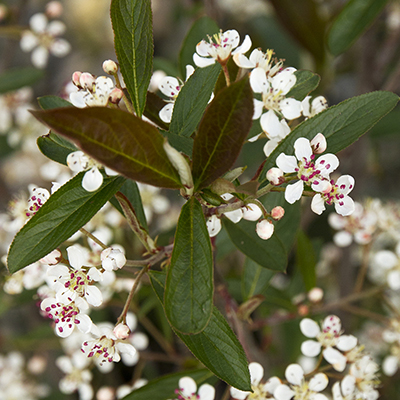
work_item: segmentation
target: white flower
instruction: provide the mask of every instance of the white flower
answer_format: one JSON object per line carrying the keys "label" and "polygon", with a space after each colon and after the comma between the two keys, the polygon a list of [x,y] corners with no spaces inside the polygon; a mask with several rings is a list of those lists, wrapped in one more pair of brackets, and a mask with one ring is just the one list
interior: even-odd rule
{"label": "white flower", "polygon": [[351,335],[342,335],[341,328],[341,320],[336,316],[332,315],[325,318],[322,325],[322,330],[316,322],[308,318],[303,319],[300,323],[300,328],[303,334],[309,338],[314,338],[318,340],[308,340],[302,343],[301,347],[301,351],[305,356],[314,357],[318,355],[323,348],[323,357],[338,371],[342,371],[346,368],[347,358],[340,351],[346,352],[351,350],[357,346],[357,338]]}
{"label": "white flower", "polygon": [[215,391],[214,387],[208,384],[204,384],[200,386],[197,392],[197,386],[195,381],[190,377],[182,377],[179,381],[179,388],[175,391],[178,395],[178,400],[214,400],[215,396]]}
{"label": "white flower", "polygon": [[356,395],[355,398],[367,399],[368,400],[375,400],[380,396],[376,388],[380,383],[377,377],[377,374],[379,367],[372,359],[369,355],[365,355],[360,359],[358,360],[350,366],[349,375],[353,377],[356,385],[355,390]]}
{"label": "white flower", "polygon": [[46,189],[42,188],[35,188],[37,187],[33,188],[31,192],[31,196],[28,201],[26,216],[29,218],[36,214],[36,213],[41,207],[49,198],[50,197],[50,193]]}
{"label": "white flower", "polygon": [[215,63],[216,61],[222,64],[225,64],[231,55],[246,53],[250,48],[252,43],[250,37],[246,35],[242,45],[238,47],[240,40],[239,33],[235,30],[230,30],[223,32],[221,31],[217,34],[213,35],[213,37],[209,37],[209,42],[203,40],[198,43],[196,47],[196,52],[193,56],[194,63],[199,67],[206,67]]}
{"label": "white flower", "polygon": [[63,57],[70,52],[70,45],[66,40],[57,38],[65,32],[66,28],[64,24],[60,21],[55,21],[49,22],[45,14],[37,13],[32,16],[29,20],[30,30],[23,31],[20,43],[21,48],[24,52],[28,52],[32,51],[31,60],[34,66],[41,69],[46,67],[48,59],[49,53],[57,57]]}
{"label": "white flower", "polygon": [[322,96],[319,96],[313,99],[310,106],[310,102],[311,96],[306,96],[302,102],[301,104],[302,106],[302,112],[305,117],[310,118],[323,111],[328,108],[328,104],[326,99]]}
{"label": "white flower", "polygon": [[304,189],[304,184],[311,186],[313,190],[320,192],[324,192],[331,189],[329,181],[329,174],[337,168],[339,164],[338,158],[332,154],[326,154],[320,157],[316,160],[309,140],[305,138],[298,138],[294,144],[295,156],[288,156],[282,153],[277,157],[276,162],[277,166],[285,173],[296,173],[299,180],[296,183],[287,185],[285,192],[285,199],[291,204],[300,199]]}
{"label": "white flower", "polygon": [[102,251],[101,255],[101,259],[103,268],[107,271],[110,271],[120,269],[124,266],[126,262],[126,258],[123,252],[119,249],[115,249],[111,247],[108,248]]}
{"label": "white flower", "polygon": [[256,228],[256,232],[259,237],[264,240],[266,240],[270,238],[273,234],[274,230],[274,226],[272,222],[268,220],[264,219],[257,223]]}
{"label": "white flower", "polygon": [[213,237],[217,235],[221,229],[222,227],[220,219],[215,215],[211,215],[206,221],[206,224],[208,231],[210,237]]}
{"label": "white flower", "polygon": [[251,53],[248,59],[243,53],[238,53],[233,56],[233,59],[237,65],[241,68],[249,69],[250,68],[260,68],[264,70],[267,76],[271,77],[278,73],[282,68],[283,61],[278,61],[272,58],[274,52],[270,49],[266,51],[266,54],[259,49],[254,49]]}
{"label": "white flower", "polygon": [[288,400],[292,398],[295,400],[329,400],[326,396],[320,393],[322,391],[327,387],[329,381],[326,375],[322,373],[318,373],[311,378],[307,383],[304,378],[304,372],[299,364],[291,364],[286,369],[285,376],[290,385],[281,384],[274,390],[274,396],[276,400]]}
{"label": "white flower", "polygon": [[354,201],[348,195],[354,187],[355,179],[349,175],[341,175],[335,183],[333,179],[330,182],[330,189],[328,192],[324,183],[312,186],[313,190],[323,193],[318,193],[313,197],[311,205],[312,211],[319,215],[325,210],[325,202],[329,205],[334,204],[337,213],[343,216],[351,215],[355,209]]}

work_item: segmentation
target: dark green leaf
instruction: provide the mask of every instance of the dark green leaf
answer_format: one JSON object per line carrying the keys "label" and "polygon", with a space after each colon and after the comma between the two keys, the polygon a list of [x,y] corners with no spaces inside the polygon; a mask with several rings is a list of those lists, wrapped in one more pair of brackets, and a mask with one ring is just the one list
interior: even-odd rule
{"label": "dark green leaf", "polygon": [[383,139],[385,140],[388,136],[397,135],[400,133],[400,123],[399,125],[400,117],[400,107],[396,106],[385,118],[380,121],[370,130],[369,135],[372,139],[376,140]]}
{"label": "dark green leaf", "polygon": [[320,81],[320,77],[312,72],[307,70],[298,70],[294,73],[296,77],[296,84],[292,88],[287,94],[286,97],[291,97],[297,100],[302,101],[307,95],[318,87]]}
{"label": "dark green leaf", "polygon": [[179,76],[179,72],[177,67],[176,64],[165,58],[159,57],[154,57],[153,62],[153,70],[155,71],[159,70],[163,71],[166,75],[175,77]]}
{"label": "dark green leaf", "polygon": [[213,306],[213,264],[211,244],[201,205],[195,198],[191,198],[182,208],[178,223],[170,266],[168,270],[164,302],[167,317],[172,326],[178,331],[185,334],[193,334],[204,330],[210,320]]}
{"label": "dark green leaf", "polygon": [[[119,191],[129,200],[132,205],[139,222],[144,229],[148,231],[147,223],[144,211],[140,194],[137,184],[131,180],[126,180]],[[121,214],[124,215],[123,211],[120,205],[115,197],[109,200],[111,204],[120,211]]]}
{"label": "dark green leaf", "polygon": [[370,129],[382,118],[395,107],[398,101],[399,97],[391,92],[378,91],[365,94],[348,99],[335,106],[331,107],[324,111],[298,125],[277,147],[268,158],[260,175],[260,179],[263,183],[267,182],[266,177],[266,173],[270,168],[275,166],[275,161],[278,155],[282,152],[288,155],[294,154],[294,142],[300,137],[304,137],[310,139],[314,138],[317,133],[322,133],[327,139],[328,146],[327,153],[337,153],[351,144]]}
{"label": "dark green leaf", "polygon": [[193,139],[188,137],[180,136],[177,135],[170,132],[164,131],[160,131],[162,135],[168,139],[169,144],[179,151],[189,156],[190,157],[192,156],[193,146]]}
{"label": "dark green leaf", "polygon": [[356,40],[372,23],[388,2],[388,0],[349,0],[334,21],[329,31],[327,41],[330,52],[335,55],[342,53],[348,49]]}
{"label": "dark green leaf", "polygon": [[276,234],[273,234],[271,238],[267,240],[263,240],[259,238],[255,230],[256,228],[255,222],[243,220],[236,224],[226,218],[223,218],[223,224],[228,233],[231,240],[239,250],[261,266],[268,269],[276,271],[283,271],[286,269],[287,261],[287,251],[284,244]]}
{"label": "dark green leaf", "polygon": [[275,274],[276,273],[263,267],[258,264],[249,258],[246,258],[242,278],[242,295],[244,300],[248,300],[255,295],[262,294],[268,287],[270,281]]}
{"label": "dark green leaf", "polygon": [[41,136],[37,140],[37,144],[41,152],[47,157],[52,160],[64,165],[68,165],[67,164],[66,160],[68,155],[72,152],[79,150],[78,148],[71,143],[65,139],[51,132],[49,134]]}
{"label": "dark green leaf", "polygon": [[[228,60],[227,66],[230,82],[234,82],[235,81],[238,74],[239,68],[235,62],[234,61],[232,57]],[[227,86],[225,74],[224,74],[222,70],[221,72],[216,83],[214,93],[216,94],[221,90]]]}
{"label": "dark green leaf", "polygon": [[177,135],[182,136],[190,137],[197,127],[209,102],[216,82],[221,69],[220,63],[217,63],[206,68],[197,68],[184,85],[180,91],[175,103],[170,126],[169,131]]}
{"label": "dark green leaf", "polygon": [[14,68],[9,70],[5,72],[0,75],[0,94],[6,93],[12,91],[14,91],[26,86],[31,86],[44,77],[44,71],[30,67],[24,67],[20,68]]}
{"label": "dark green leaf", "polygon": [[38,97],[38,102],[41,108],[45,110],[57,108],[69,107],[73,107],[73,105],[69,102],[57,96],[49,95],[48,96]]}
{"label": "dark green leaf", "polygon": [[39,210],[23,227],[15,237],[8,254],[7,263],[9,271],[13,273],[45,256],[68,239],[94,216],[98,211],[120,188],[125,180],[123,177],[105,177],[102,187],[94,192],[88,192],[82,188],[81,181],[85,172],[81,172],[56,191]]}
{"label": "dark green leaf", "polygon": [[253,95],[247,78],[244,78],[219,92],[206,110],[198,131],[194,141],[193,154],[193,164],[192,168],[195,187],[195,191],[207,186],[230,169],[238,156],[252,124],[253,108]]}
{"label": "dark green leaf", "polygon": [[179,56],[179,62],[181,77],[185,80],[186,70],[186,64],[194,65],[193,59],[193,55],[196,51],[196,46],[202,39],[207,40],[207,35],[211,36],[214,34],[219,32],[219,28],[215,21],[210,18],[206,16],[198,19],[194,23],[185,38],[182,45]]}
{"label": "dark green leaf", "polygon": [[145,107],[147,91],[151,77],[152,71],[153,45],[152,23],[151,0],[112,0],[111,5],[111,18],[114,35],[115,50],[123,77],[137,115],[141,116]]}
{"label": "dark green leaf", "polygon": [[198,386],[205,382],[211,375],[209,371],[205,369],[198,370],[193,370],[185,371],[164,376],[160,378],[151,381],[144,386],[133,391],[122,399],[125,400],[165,400],[174,398],[177,396],[174,390],[179,389],[179,379],[186,376],[192,377],[196,382]]}
{"label": "dark green leaf", "polygon": [[167,104],[165,101],[155,94],[151,92],[147,92],[146,106],[144,111],[144,115],[162,129],[167,130],[169,129],[169,125],[162,121],[159,115],[160,110]]}
{"label": "dark green leaf", "polygon": [[312,243],[303,231],[299,231],[297,237],[296,259],[297,265],[302,275],[306,290],[308,291],[316,286],[316,274],[315,270],[316,264],[316,255]]}
{"label": "dark green leaf", "polygon": [[[185,335],[175,332],[199,360],[217,376],[229,384],[241,390],[251,391],[249,372],[246,357],[242,347],[226,321],[215,306],[210,321],[205,329],[200,333],[193,335]],[[161,303],[164,295],[165,272],[150,271],[151,283]]]}
{"label": "dark green leaf", "polygon": [[129,113],[120,110],[101,107],[81,108],[63,108],[44,111],[37,111],[31,112],[35,117],[58,133],[67,137],[76,143],[80,149],[108,167],[131,179],[156,186],[171,188],[181,188],[181,184],[178,174],[168,159],[163,147],[163,137],[154,126]]}

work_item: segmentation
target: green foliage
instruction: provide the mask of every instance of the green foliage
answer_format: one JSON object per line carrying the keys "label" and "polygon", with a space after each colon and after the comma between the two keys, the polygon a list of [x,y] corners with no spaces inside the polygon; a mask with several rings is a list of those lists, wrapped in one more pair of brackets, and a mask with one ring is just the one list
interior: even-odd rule
{"label": "green foliage", "polygon": [[79,149],[67,140],[51,132],[49,134],[42,136],[37,139],[37,143],[38,147],[43,154],[50,159],[61,164],[66,165],[67,156],[72,152],[79,150]]}
{"label": "green foliage", "polygon": [[388,2],[388,0],[349,0],[335,19],[328,33],[327,40],[328,46],[331,53],[336,56],[347,50],[357,39],[372,23],[378,16]]}
{"label": "green foliage", "polygon": [[256,295],[261,294],[268,288],[270,281],[275,274],[272,270],[269,270],[261,266],[249,258],[246,258],[243,271],[241,283],[242,295],[245,301]]}
{"label": "green foliage", "polygon": [[275,166],[275,161],[278,155],[283,152],[288,155],[294,154],[294,142],[302,136],[311,140],[317,133],[321,133],[326,137],[328,146],[326,152],[333,153],[337,153],[351,144],[370,129],[382,118],[394,108],[399,100],[398,96],[390,92],[378,91],[365,94],[345,100],[337,105],[330,108],[305,121],[296,127],[277,147],[270,155],[267,160],[260,175],[260,180],[262,184],[266,183],[266,173],[270,168]]}
{"label": "green foliage", "polygon": [[112,25],[115,37],[114,38],[115,49],[123,77],[137,115],[141,116],[145,107],[147,91],[151,77],[152,71],[153,49],[152,19],[151,4],[151,0],[112,0],[111,5],[111,17]]}
{"label": "green foliage", "polygon": [[26,86],[31,86],[44,77],[44,71],[31,67],[22,67],[20,68],[14,68],[9,70],[5,72],[0,75],[0,94],[9,92],[14,91]]}
{"label": "green foliage", "polygon": [[146,105],[144,111],[144,115],[161,128],[161,129],[168,130],[169,124],[163,122],[159,116],[160,111],[166,104],[162,98],[151,92],[147,93]]}
{"label": "green foliage", "polygon": [[206,68],[197,68],[184,85],[180,91],[175,103],[170,126],[169,131],[174,134],[181,136],[190,137],[197,127],[201,119],[211,97],[214,87],[222,67],[217,63]]}
{"label": "green foliage", "polygon": [[57,108],[69,107],[73,107],[73,105],[69,102],[57,96],[51,95],[47,95],[49,96],[44,96],[40,97],[37,99],[40,106],[43,110],[45,110]]}
{"label": "green foliage", "polygon": [[195,191],[209,185],[216,179],[229,170],[238,156],[244,141],[251,127],[253,112],[253,96],[247,77],[233,84],[219,92],[206,110],[198,131],[194,141],[193,154],[193,164],[192,168],[195,187]]}
{"label": "green foliage", "polygon": [[306,290],[308,291],[316,286],[316,274],[315,270],[316,264],[316,255],[311,241],[303,231],[299,231],[297,236],[296,257],[296,264],[302,276],[305,286]]}
{"label": "green foliage", "polygon": [[200,204],[195,198],[191,198],[182,208],[178,222],[173,251],[167,277],[164,303],[167,317],[172,326],[179,332],[186,334],[198,333],[206,327],[211,317],[213,302],[213,264],[211,244],[202,209]]}
{"label": "green foliage", "polygon": [[131,179],[156,186],[171,188],[180,188],[181,184],[178,174],[168,159],[163,147],[163,137],[154,126],[129,113],[120,110],[101,107],[93,107],[84,109],[66,108],[31,112],[35,117],[58,133],[67,137],[76,143],[79,148],[108,167]]}
{"label": "green foliage", "polygon": [[[203,331],[197,334],[191,335],[183,335],[176,331],[175,332],[199,360],[217,376],[229,384],[241,390],[251,390],[249,371],[245,354],[241,345],[225,319],[214,306],[213,311],[209,323]],[[151,282],[156,294],[161,302],[163,301],[165,280],[165,273],[156,271],[150,271]]]}
{"label": "green foliage", "polygon": [[316,74],[310,71],[306,70],[297,70],[294,74],[296,77],[296,83],[292,88],[286,95],[287,98],[291,97],[297,100],[301,101],[310,93],[318,87],[320,81],[320,77]]}
{"label": "green foliage", "polygon": [[92,218],[99,210],[121,187],[125,179],[121,177],[105,177],[101,188],[94,192],[87,192],[81,185],[82,178],[85,172],[81,172],[56,191],[39,210],[23,227],[15,237],[8,254],[7,265],[10,273],[14,273],[47,255],[69,238]]}

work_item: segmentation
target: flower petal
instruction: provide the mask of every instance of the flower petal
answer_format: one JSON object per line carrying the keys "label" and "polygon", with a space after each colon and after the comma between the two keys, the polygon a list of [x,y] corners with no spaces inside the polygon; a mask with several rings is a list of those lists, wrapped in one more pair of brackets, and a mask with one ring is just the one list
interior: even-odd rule
{"label": "flower petal", "polygon": [[292,120],[301,116],[301,102],[292,98],[288,98],[281,100],[279,104],[280,109],[284,117],[289,120]]}
{"label": "flower petal", "polygon": [[296,385],[300,386],[302,383],[304,379],[304,372],[300,365],[298,364],[291,364],[286,368],[285,372],[285,376],[288,382],[294,385]]}
{"label": "flower petal", "polygon": [[195,394],[197,389],[197,386],[195,381],[190,377],[184,377],[179,380],[179,388],[184,396],[189,397]]}
{"label": "flower petal", "polygon": [[308,340],[304,342],[303,342],[301,346],[301,353],[308,357],[314,357],[318,355],[320,353],[321,349],[321,345],[319,342],[312,340]]}
{"label": "flower petal", "polygon": [[334,369],[340,372],[344,371],[344,370],[346,366],[347,360],[345,356],[337,350],[332,348],[333,347],[328,347],[323,351],[323,355],[326,361],[332,365]]}
{"label": "flower petal", "polygon": [[304,185],[303,181],[298,181],[297,183],[291,184],[286,187],[285,194],[285,198],[288,203],[293,204],[293,203],[301,198],[304,189]]}
{"label": "flower petal", "polygon": [[320,332],[320,328],[317,322],[309,318],[305,318],[301,320],[300,325],[300,329],[303,334],[304,335],[309,338],[315,338]]}
{"label": "flower petal", "polygon": [[309,140],[305,138],[301,137],[296,140],[294,144],[295,154],[296,157],[298,161],[310,160],[311,157],[313,153],[312,154],[312,149]]}
{"label": "flower petal", "polygon": [[214,400],[215,396],[215,388],[209,384],[206,383],[206,384],[201,385],[198,391],[198,396],[199,400]]}
{"label": "flower petal", "polygon": [[314,195],[312,199],[311,206],[312,211],[318,215],[321,215],[324,210],[326,209],[324,200],[320,194],[318,193]]}
{"label": "flower petal", "polygon": [[358,340],[355,336],[351,335],[341,335],[338,339],[336,346],[339,350],[346,352],[352,350],[357,344]]}
{"label": "flower petal", "polygon": [[289,386],[282,384],[277,387],[274,392],[274,398],[277,400],[288,400],[292,399],[295,394],[295,392],[289,388]]}
{"label": "flower petal", "polygon": [[103,182],[103,177],[97,167],[93,167],[93,168],[86,172],[82,180],[82,187],[89,192],[93,192],[99,189]]}
{"label": "flower petal", "polygon": [[264,370],[260,363],[254,362],[253,362],[249,364],[249,368],[251,380],[251,383],[254,385],[258,385],[262,378],[264,374]]}
{"label": "flower petal", "polygon": [[309,386],[310,389],[316,392],[319,392],[324,390],[327,386],[329,382],[329,380],[327,376],[323,373],[318,373],[310,379]]}

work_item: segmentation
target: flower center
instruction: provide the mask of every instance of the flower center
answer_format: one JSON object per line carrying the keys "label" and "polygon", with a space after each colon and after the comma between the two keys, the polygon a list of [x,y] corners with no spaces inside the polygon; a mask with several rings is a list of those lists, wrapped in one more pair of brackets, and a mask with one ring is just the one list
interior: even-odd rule
{"label": "flower center", "polygon": [[[103,335],[99,340],[92,342],[92,346],[88,354],[88,357],[93,357],[100,358],[100,366],[105,362],[113,362],[113,356],[115,352],[114,344],[115,344],[114,340],[110,339]],[[89,347],[89,342],[84,342],[82,346]],[[85,351],[82,349],[83,353]]]}
{"label": "flower center", "polygon": [[85,294],[86,284],[87,286],[90,282],[91,280],[89,276],[90,275],[86,275],[83,271],[74,271],[70,273],[70,279],[66,282],[65,282],[64,286],[70,290],[77,293],[79,296],[83,297]]}

